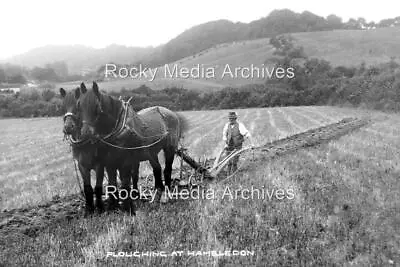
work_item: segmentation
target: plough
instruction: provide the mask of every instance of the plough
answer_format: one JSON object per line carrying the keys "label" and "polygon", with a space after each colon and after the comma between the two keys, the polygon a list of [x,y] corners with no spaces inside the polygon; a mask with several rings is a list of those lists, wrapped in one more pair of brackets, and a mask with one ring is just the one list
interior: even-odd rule
{"label": "plough", "polygon": [[[223,149],[215,160],[213,166],[209,168],[197,162],[187,153],[187,149],[181,148],[176,151],[176,154],[192,168],[201,175],[203,179],[210,180],[214,180],[228,164],[235,157],[250,150],[258,150],[262,152],[267,152],[271,158],[272,157],[291,151],[312,146],[331,141],[332,139],[337,138],[354,130],[364,126],[370,122],[368,120],[355,118],[345,118],[338,122],[303,132],[259,146],[255,147],[248,147],[234,150],[228,155],[220,159],[224,151]],[[181,170],[182,168],[182,160],[181,162]]]}
{"label": "plough", "polygon": [[[221,156],[225,150],[222,150],[218,157],[215,160],[212,168],[207,168],[194,160],[187,152],[187,148],[181,148],[177,150],[176,154],[191,167],[197,172],[202,175],[204,179],[211,180],[215,179],[218,175],[227,165],[233,158],[253,148],[249,147],[248,148],[236,149],[234,150],[228,155],[221,160]],[[261,148],[260,146],[256,148]]]}

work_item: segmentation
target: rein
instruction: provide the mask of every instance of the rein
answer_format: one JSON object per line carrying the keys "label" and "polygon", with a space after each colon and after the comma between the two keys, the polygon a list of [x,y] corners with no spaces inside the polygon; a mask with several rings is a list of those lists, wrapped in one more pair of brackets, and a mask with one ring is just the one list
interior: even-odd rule
{"label": "rein", "polygon": [[112,147],[120,149],[129,150],[133,150],[147,148],[151,147],[156,144],[162,141],[168,134],[168,132],[166,132],[156,141],[148,145],[139,146],[137,147],[124,147],[112,144],[103,139],[99,139],[99,141]]}
{"label": "rein", "polygon": [[92,141],[90,139],[76,140],[70,135],[65,135],[65,139],[69,141],[70,145],[74,147],[78,147],[83,146],[87,144]]}

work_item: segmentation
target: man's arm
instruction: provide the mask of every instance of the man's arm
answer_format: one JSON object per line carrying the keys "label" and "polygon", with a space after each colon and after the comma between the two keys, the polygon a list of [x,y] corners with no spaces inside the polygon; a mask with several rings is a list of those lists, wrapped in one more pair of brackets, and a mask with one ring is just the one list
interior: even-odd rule
{"label": "man's arm", "polygon": [[239,128],[240,134],[241,134],[246,138],[248,138],[251,144],[251,146],[255,147],[254,146],[254,144],[250,133],[244,125],[245,124],[239,123]]}
{"label": "man's arm", "polygon": [[251,136],[250,132],[247,129],[244,125],[243,123],[239,123],[239,130],[240,134],[247,138],[250,138]]}

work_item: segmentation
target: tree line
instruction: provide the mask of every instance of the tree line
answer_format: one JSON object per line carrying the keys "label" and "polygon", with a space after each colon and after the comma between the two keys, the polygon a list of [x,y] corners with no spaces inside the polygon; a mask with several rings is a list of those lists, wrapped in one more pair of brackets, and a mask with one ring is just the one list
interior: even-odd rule
{"label": "tree line", "polygon": [[62,61],[58,61],[46,65],[42,67],[35,67],[31,68],[23,67],[18,65],[6,63],[7,64],[0,64],[0,85],[16,84],[19,85],[26,84],[30,80],[32,80],[40,83],[45,82],[63,82],[81,80],[86,78],[82,75],[74,74],[70,74],[66,62]]}

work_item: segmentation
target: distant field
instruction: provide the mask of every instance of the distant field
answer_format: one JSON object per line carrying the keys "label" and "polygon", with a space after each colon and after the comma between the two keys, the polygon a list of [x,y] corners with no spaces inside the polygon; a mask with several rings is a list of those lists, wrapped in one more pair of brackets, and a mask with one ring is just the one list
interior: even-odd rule
{"label": "distant field", "polygon": [[306,54],[310,57],[322,58],[331,62],[335,66],[341,65],[346,66],[355,66],[364,62],[368,65],[389,62],[392,56],[400,64],[400,46],[398,45],[400,41],[400,27],[392,27],[390,28],[381,28],[373,30],[341,30],[318,32],[296,33],[291,35],[295,38],[297,44],[304,47]]}
{"label": "distant field", "polygon": [[[113,91],[119,91],[124,88],[129,90],[137,88],[142,85],[146,85],[155,90],[159,90],[170,87],[174,87],[183,88],[191,90],[205,91],[217,89],[222,89],[224,86],[210,80],[191,80],[181,79],[177,80],[169,79],[157,79],[151,82],[147,81],[136,80],[127,78],[127,79],[114,80],[103,82],[98,83],[101,90],[104,90],[108,92]],[[77,87],[83,81],[76,81],[78,82],[73,82],[56,84],[57,91],[61,86],[65,89],[73,89]],[[90,83],[91,85],[92,81],[85,81],[85,83]]]}
{"label": "distant field", "polygon": [[[235,264],[260,265],[267,264],[284,266],[291,265],[346,265],[367,266],[398,265],[400,261],[400,164],[400,144],[399,115],[331,107],[290,107],[284,108],[249,109],[237,110],[241,119],[252,133],[257,144],[262,144],[313,128],[335,122],[345,117],[367,117],[371,119],[370,125],[335,141],[289,154],[270,160],[265,160],[261,154],[243,156],[240,163],[241,171],[229,180],[213,185],[216,190],[244,188],[293,189],[295,198],[291,200],[246,199],[232,200],[219,198],[211,200],[177,201],[166,205],[150,204],[141,207],[136,217],[115,214],[83,219],[79,217],[47,228],[31,237],[22,234],[5,237],[0,244],[0,265],[16,264],[75,265],[135,264],[140,265],[224,265]],[[62,118],[0,120],[0,210],[35,205],[46,202],[54,197],[67,195],[78,192],[72,161],[72,157],[67,144],[62,141]],[[192,123],[184,141],[194,157],[214,157],[221,147],[221,134],[227,110],[183,112]],[[108,251],[130,251],[223,250],[246,249],[256,253],[251,257],[154,257],[115,259],[105,258]],[[141,174],[148,172],[147,163],[141,163]]]}

